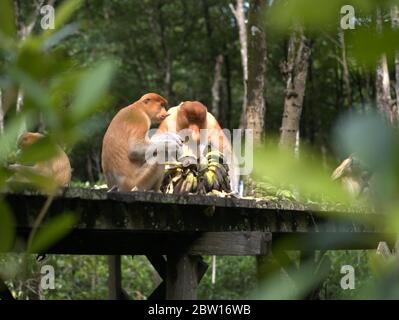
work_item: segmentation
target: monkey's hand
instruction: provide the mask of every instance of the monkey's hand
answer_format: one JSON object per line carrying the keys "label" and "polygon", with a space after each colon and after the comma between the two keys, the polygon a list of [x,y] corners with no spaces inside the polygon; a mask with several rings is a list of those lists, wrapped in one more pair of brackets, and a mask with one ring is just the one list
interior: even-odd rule
{"label": "monkey's hand", "polygon": [[156,149],[157,157],[161,154],[165,155],[165,159],[167,162],[174,161],[180,157],[182,150],[183,142],[179,135],[175,133],[171,132],[165,132],[167,133],[157,134],[153,135],[150,140],[152,145],[152,149]]}
{"label": "monkey's hand", "polygon": [[171,132],[165,132],[167,133],[156,134],[151,137],[151,143],[165,145],[169,145],[173,146],[175,145],[179,147],[183,146],[183,142],[179,135],[175,133]]}

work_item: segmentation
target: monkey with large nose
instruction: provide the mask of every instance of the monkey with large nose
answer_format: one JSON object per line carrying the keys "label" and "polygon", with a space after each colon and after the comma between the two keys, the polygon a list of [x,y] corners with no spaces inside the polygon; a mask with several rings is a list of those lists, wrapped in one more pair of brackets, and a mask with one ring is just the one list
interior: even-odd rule
{"label": "monkey with large nose", "polygon": [[230,141],[227,138],[217,120],[211,113],[207,111],[207,107],[200,102],[196,101],[185,101],[179,105],[169,109],[169,116],[159,125],[158,133],[173,133],[182,134],[184,138],[189,138],[190,142],[190,147],[194,149],[193,153],[200,157],[202,152],[200,142],[204,142],[206,146],[210,146],[223,153],[226,159],[230,159],[229,168],[229,172],[231,184],[231,189],[236,192],[238,191],[239,177],[239,168],[237,164],[232,150]]}
{"label": "monkey with large nose", "polygon": [[167,100],[161,96],[155,93],[149,93],[142,96],[139,100],[128,106],[120,110],[113,118],[106,132],[103,140],[102,155],[102,166],[106,181],[109,188],[115,188],[119,191],[130,191],[133,189],[159,191],[164,175],[164,163],[153,162],[149,162],[147,158],[150,149],[161,150],[164,144],[167,144],[171,147],[178,149],[182,143],[179,137],[175,134],[167,133],[155,136],[150,138],[148,134],[152,124],[158,124],[167,118],[169,114],[166,110]]}

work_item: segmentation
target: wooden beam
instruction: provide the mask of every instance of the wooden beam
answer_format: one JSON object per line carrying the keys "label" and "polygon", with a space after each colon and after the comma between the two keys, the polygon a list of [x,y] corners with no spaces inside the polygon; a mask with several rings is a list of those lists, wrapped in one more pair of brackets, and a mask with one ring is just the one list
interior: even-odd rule
{"label": "wooden beam", "polygon": [[265,232],[206,232],[193,241],[188,250],[188,254],[195,255],[214,255],[237,256],[266,255],[270,250],[272,236],[271,233]]}
{"label": "wooden beam", "polygon": [[[153,192],[135,192],[125,193],[88,190],[75,190],[71,189],[66,191],[62,197],[56,197],[49,210],[46,219],[50,219],[54,216],[66,211],[73,211],[81,217],[73,230],[134,231],[195,232],[265,231],[272,232],[312,232],[327,233],[342,232],[351,234],[369,232],[383,232],[383,228],[379,214],[351,213],[340,213],[316,211],[300,205],[289,208],[282,204],[275,204],[265,201],[261,201],[193,195],[166,195]],[[37,214],[46,198],[42,195],[25,193],[23,194],[4,194],[4,198],[14,213],[18,228],[31,228]]]}
{"label": "wooden beam", "polygon": [[159,275],[163,280],[166,279],[167,269],[167,264],[165,259],[164,256],[160,255],[149,254],[145,256],[147,257],[147,258]]}
{"label": "wooden beam", "polygon": [[172,254],[167,256],[167,272],[166,295],[167,300],[193,300],[197,299],[197,287],[199,282],[198,275],[198,257],[185,254]]}

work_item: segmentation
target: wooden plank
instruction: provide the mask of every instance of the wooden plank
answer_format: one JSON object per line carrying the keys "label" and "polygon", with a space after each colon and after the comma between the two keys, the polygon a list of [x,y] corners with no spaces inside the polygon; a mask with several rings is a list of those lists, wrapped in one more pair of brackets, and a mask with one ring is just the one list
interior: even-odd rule
{"label": "wooden plank", "polygon": [[[207,196],[181,195],[164,195],[153,192],[110,193],[87,190],[82,196],[79,192],[75,195],[69,190],[61,197],[57,197],[52,204],[47,215],[47,219],[66,211],[73,211],[81,216],[74,228],[79,230],[134,231],[196,232],[253,231],[284,232],[343,232],[348,233],[371,232],[382,232],[381,220],[379,214],[319,212],[300,206],[287,207],[283,205],[273,205],[264,201],[219,198]],[[5,194],[4,196],[15,214],[18,227],[31,228],[35,218],[46,197],[35,194]]]}
{"label": "wooden plank", "polygon": [[268,232],[206,232],[192,242],[188,250],[188,254],[195,255],[214,255],[237,256],[266,255],[270,250],[272,235]]}
{"label": "wooden plank", "polygon": [[166,298],[169,300],[193,300],[197,299],[198,273],[198,257],[185,254],[172,254],[167,256],[167,271],[166,294]]}

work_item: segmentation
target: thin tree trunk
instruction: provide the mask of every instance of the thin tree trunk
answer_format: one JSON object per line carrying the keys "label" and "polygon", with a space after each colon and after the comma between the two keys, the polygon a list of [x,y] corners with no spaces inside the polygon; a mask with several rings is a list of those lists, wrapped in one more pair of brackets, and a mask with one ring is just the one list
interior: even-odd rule
{"label": "thin tree trunk", "polygon": [[[394,124],[396,121],[395,116],[393,115],[391,107],[392,103],[390,88],[390,80],[388,67],[387,58],[384,52],[377,63],[376,72],[376,80],[375,84],[376,90],[376,103],[379,111],[387,120],[390,124]],[[376,20],[377,26],[377,32],[382,32],[382,16],[381,9],[377,8]]]}
{"label": "thin tree trunk", "polygon": [[165,65],[164,72],[164,85],[167,96],[169,100],[173,100],[173,93],[172,70],[172,57],[170,49],[167,43],[165,32],[165,23],[162,8],[165,3],[159,2],[157,6],[158,19],[160,34],[161,45],[164,57],[164,62],[165,60],[164,67]]}
{"label": "thin tree trunk", "polygon": [[225,76],[226,96],[226,100],[227,106],[226,111],[227,109],[226,116],[226,123],[225,127],[230,128],[231,130],[232,112],[232,103],[231,82],[231,77],[230,62],[229,57],[227,54],[224,58],[225,64]]}
{"label": "thin tree trunk", "polygon": [[[32,20],[26,25],[22,19],[21,8],[21,4],[19,0],[14,1],[16,25],[17,25],[19,38],[23,41],[31,34],[35,26],[40,14],[40,9],[46,2],[43,0],[36,1],[36,7],[33,16]],[[21,112],[23,107],[24,101],[24,93],[21,87],[18,90],[16,106],[16,111],[17,113]],[[20,130],[22,132],[26,131],[26,125],[25,121],[24,121]],[[55,0],[48,0],[47,3],[49,5],[54,5]]]}
{"label": "thin tree trunk", "polygon": [[247,94],[247,103],[245,113],[245,128],[252,129],[255,143],[261,142],[263,134],[264,124],[264,116],[266,108],[264,97],[265,82],[266,60],[266,40],[263,19],[263,14],[266,7],[266,2],[262,0],[251,0],[250,4],[248,26],[248,71]]}
{"label": "thin tree trunk", "polygon": [[243,84],[244,90],[242,111],[240,121],[240,127],[243,128],[245,127],[245,117],[247,102],[247,92],[248,70],[248,58],[247,29],[245,21],[244,0],[237,0],[235,9],[231,3],[230,8],[237,22],[239,33],[240,47],[241,59],[243,71]]}
{"label": "thin tree trunk", "polygon": [[221,89],[223,77],[222,76],[222,67],[224,62],[224,58],[221,54],[216,57],[215,69],[214,74],[214,79],[212,87],[212,111],[213,115],[217,118],[219,118],[219,113],[221,98]]}
{"label": "thin tree trunk", "polygon": [[5,114],[4,114],[2,94],[2,90],[0,88],[0,134],[1,136],[4,132],[4,118]]}
{"label": "thin tree trunk", "polygon": [[[398,111],[399,105],[399,52],[398,50],[395,54],[395,82],[396,102],[396,108]],[[396,5],[392,7],[391,13],[392,25],[394,29],[398,29],[399,27],[399,9],[397,5]]]}
{"label": "thin tree trunk", "polygon": [[304,35],[303,27],[297,25],[291,36],[289,43],[287,61],[282,64],[282,72],[286,79],[286,90],[284,106],[284,111],[282,121],[280,141],[280,146],[286,147],[293,150],[297,142],[300,122],[306,85],[306,81],[308,70],[309,59],[311,51],[308,39]]}
{"label": "thin tree trunk", "polygon": [[341,58],[343,82],[343,89],[344,107],[347,108],[352,108],[352,91],[350,79],[349,68],[347,60],[345,37],[344,30],[340,29],[339,34],[339,40],[341,48]]}

